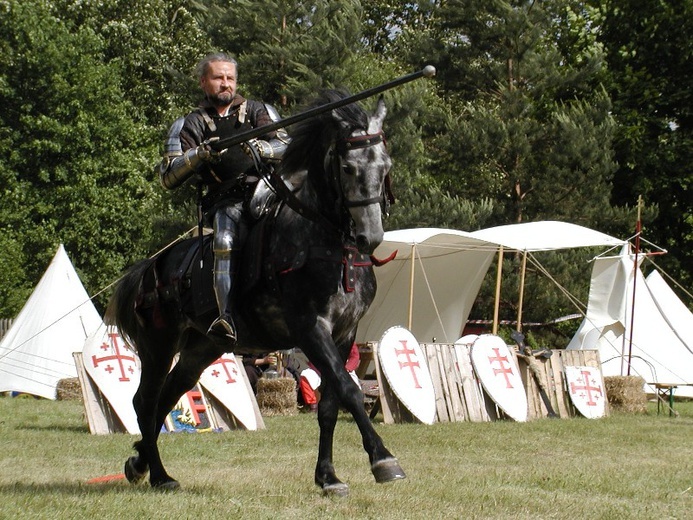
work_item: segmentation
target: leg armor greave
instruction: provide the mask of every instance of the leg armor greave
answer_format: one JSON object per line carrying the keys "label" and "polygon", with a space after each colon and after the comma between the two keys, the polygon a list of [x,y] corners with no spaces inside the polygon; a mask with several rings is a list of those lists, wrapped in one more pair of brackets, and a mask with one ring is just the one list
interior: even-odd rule
{"label": "leg armor greave", "polygon": [[235,271],[235,261],[234,248],[239,249],[241,238],[240,210],[234,206],[220,209],[216,211],[213,222],[214,234],[213,248],[214,258],[214,287],[219,313],[219,319],[213,323],[210,329],[216,331],[220,329],[225,331],[226,335],[235,339],[235,329],[232,318],[233,286]]}

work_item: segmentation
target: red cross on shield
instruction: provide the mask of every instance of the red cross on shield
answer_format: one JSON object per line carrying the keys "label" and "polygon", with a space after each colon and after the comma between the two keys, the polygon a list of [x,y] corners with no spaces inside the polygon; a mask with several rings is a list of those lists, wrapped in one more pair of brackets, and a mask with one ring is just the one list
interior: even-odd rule
{"label": "red cross on shield", "polygon": [[496,335],[486,334],[477,337],[474,341],[471,348],[471,360],[476,374],[486,392],[501,410],[513,419],[519,422],[525,422],[528,417],[528,407],[527,398],[520,374],[511,352],[503,339]]}
{"label": "red cross on shield", "polygon": [[597,418],[605,416],[605,391],[601,372],[598,368],[586,366],[564,366],[568,390],[571,400],[576,408],[584,417],[591,418]]}

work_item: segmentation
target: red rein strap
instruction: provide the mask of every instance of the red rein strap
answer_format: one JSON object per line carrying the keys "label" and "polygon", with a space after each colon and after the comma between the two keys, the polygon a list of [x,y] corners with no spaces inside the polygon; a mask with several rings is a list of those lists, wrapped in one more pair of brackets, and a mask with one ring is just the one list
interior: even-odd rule
{"label": "red rein strap", "polygon": [[398,253],[398,250],[395,250],[390,256],[384,259],[379,259],[374,256],[375,255],[370,255],[371,262],[372,262],[375,267],[379,267],[384,265],[395,259]]}

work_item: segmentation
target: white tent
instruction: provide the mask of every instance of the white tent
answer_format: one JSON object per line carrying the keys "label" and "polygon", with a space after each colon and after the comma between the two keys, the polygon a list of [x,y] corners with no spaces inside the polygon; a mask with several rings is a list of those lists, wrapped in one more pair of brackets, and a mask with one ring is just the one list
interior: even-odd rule
{"label": "white tent", "polygon": [[470,234],[474,237],[503,246],[505,249],[526,252],[548,251],[584,247],[604,246],[609,247],[622,246],[625,241],[585,227],[570,223],[555,221],[541,221],[506,225],[480,230]]}
{"label": "white tent", "polygon": [[397,325],[407,327],[420,342],[453,342],[459,338],[462,327],[466,321],[487,270],[497,249],[495,245],[472,237],[470,233],[445,229],[421,228],[386,232],[383,243],[375,250],[375,256],[380,259],[388,258],[393,252],[398,251],[395,259],[375,269],[378,287],[375,299],[368,311],[359,324],[357,342],[379,340],[387,329]]}
{"label": "white tent", "polygon": [[593,246],[621,246],[624,241],[587,228],[563,222],[544,221],[495,227],[470,233],[456,230],[429,228],[408,229],[386,232],[383,243],[374,251],[377,258],[384,259],[397,251],[395,259],[375,269],[378,286],[376,298],[359,325],[356,342],[377,341],[387,329],[397,325],[407,327],[420,342],[455,342],[460,336],[484,277],[494,256],[501,248],[526,252]]}
{"label": "white tent", "polygon": [[[678,298],[655,270],[645,279],[639,266],[635,268],[634,257],[625,246],[620,256],[597,259],[593,268],[587,312],[583,322],[569,344],[567,349],[599,349],[604,376],[625,375],[640,375],[647,383],[693,385],[693,315]],[[674,395],[693,397],[693,386],[679,386]],[[652,386],[647,385],[647,392],[656,393]]]}
{"label": "white tent", "polygon": [[49,266],[25,305],[0,343],[0,392],[11,391],[27,393],[55,400],[57,383],[60,379],[73,377],[77,375],[72,353],[81,351],[86,339],[101,326],[102,320],[90,299],[61,243]]}

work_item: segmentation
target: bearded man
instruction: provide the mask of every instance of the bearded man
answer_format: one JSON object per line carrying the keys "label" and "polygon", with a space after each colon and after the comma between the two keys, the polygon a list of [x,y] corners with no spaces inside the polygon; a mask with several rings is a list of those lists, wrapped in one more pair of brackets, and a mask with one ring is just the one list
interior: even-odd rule
{"label": "bearded man", "polygon": [[194,176],[205,188],[202,207],[205,219],[213,226],[214,286],[219,315],[210,327],[208,333],[228,337],[231,342],[236,341],[236,332],[233,320],[233,285],[239,256],[247,231],[244,203],[259,180],[257,164],[252,157],[269,162],[280,160],[288,142],[285,131],[269,132],[257,139],[217,152],[209,145],[216,140],[224,139],[279,120],[278,114],[272,107],[261,102],[247,99],[237,93],[238,66],[236,60],[224,53],[216,53],[207,56],[198,63],[196,72],[204,98],[198,108],[176,121],[169,131],[159,172],[161,183],[167,189],[177,188]]}

